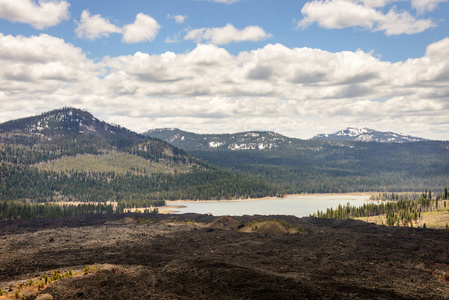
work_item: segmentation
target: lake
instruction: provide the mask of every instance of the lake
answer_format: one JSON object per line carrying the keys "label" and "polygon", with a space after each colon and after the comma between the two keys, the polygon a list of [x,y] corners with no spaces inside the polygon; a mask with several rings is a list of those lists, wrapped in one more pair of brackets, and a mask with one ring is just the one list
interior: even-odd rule
{"label": "lake", "polygon": [[328,208],[336,208],[340,204],[345,206],[348,202],[355,206],[361,206],[369,200],[370,195],[340,194],[320,194],[318,195],[293,195],[282,198],[273,198],[257,200],[229,201],[188,202],[176,203],[167,203],[167,207],[181,205],[186,206],[181,208],[173,208],[174,213],[197,213],[201,214],[210,213],[215,216],[230,215],[238,216],[259,214],[260,215],[293,215],[299,217],[304,217],[314,213],[318,210],[325,210]]}

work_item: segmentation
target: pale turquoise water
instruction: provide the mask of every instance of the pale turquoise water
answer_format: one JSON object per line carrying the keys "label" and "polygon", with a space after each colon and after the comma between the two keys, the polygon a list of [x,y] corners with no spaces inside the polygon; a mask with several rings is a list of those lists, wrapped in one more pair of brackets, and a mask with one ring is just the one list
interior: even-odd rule
{"label": "pale turquoise water", "polygon": [[235,215],[235,216],[260,214],[258,215],[293,215],[299,217],[308,216],[318,210],[325,210],[331,207],[336,208],[340,204],[345,206],[348,202],[355,206],[362,206],[369,198],[369,196],[347,195],[295,195],[284,198],[268,199],[253,201],[218,201],[181,203],[187,207],[176,209],[176,213],[198,213],[200,214],[211,213],[215,216],[228,215]]}

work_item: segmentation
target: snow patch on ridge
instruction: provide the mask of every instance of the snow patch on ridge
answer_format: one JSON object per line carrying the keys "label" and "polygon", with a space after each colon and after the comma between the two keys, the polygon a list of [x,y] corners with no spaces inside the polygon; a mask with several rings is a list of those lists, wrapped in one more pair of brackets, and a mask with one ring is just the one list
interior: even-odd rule
{"label": "snow patch on ridge", "polygon": [[361,128],[355,127],[349,127],[332,134],[318,134],[312,139],[317,140],[324,140],[347,141],[374,142],[387,143],[401,143],[412,142],[425,141],[426,139],[414,137],[407,135],[390,132],[383,132],[370,129],[365,127]]}

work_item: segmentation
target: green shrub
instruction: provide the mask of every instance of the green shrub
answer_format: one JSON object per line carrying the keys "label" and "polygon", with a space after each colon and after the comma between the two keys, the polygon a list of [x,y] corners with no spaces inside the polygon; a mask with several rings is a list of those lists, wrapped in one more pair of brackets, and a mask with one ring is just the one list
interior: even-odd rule
{"label": "green shrub", "polygon": [[87,265],[83,270],[83,274],[86,275],[89,273],[90,269],[89,265],[88,267]]}
{"label": "green shrub", "polygon": [[52,281],[58,280],[62,278],[61,274],[57,271],[55,270],[51,278],[51,282]]}

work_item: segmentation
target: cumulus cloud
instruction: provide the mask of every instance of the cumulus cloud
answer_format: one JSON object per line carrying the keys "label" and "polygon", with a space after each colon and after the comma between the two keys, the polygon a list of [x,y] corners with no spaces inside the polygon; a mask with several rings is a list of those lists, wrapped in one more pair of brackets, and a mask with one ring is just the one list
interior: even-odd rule
{"label": "cumulus cloud", "polygon": [[425,56],[394,63],[382,60],[372,54],[361,51],[330,52],[311,48],[290,48],[280,44],[270,44],[256,50],[241,52],[235,55],[214,44],[200,44],[190,51],[178,54],[171,52],[156,55],[140,52],[128,56],[107,57],[98,63],[87,59],[82,50],[57,38],[44,34],[31,37],[0,35],[0,102],[3,108],[0,112],[0,121],[23,116],[66,105],[87,109],[101,118],[141,132],[154,127],[179,127],[190,130],[216,132],[258,129],[273,130],[293,136],[308,138],[317,133],[335,131],[346,125],[365,126],[381,130],[401,131],[431,138],[448,138],[449,126],[447,119],[449,92],[447,85],[449,78],[449,37],[427,46]]}
{"label": "cumulus cloud", "polygon": [[88,10],[82,12],[81,19],[77,23],[76,33],[79,38],[85,38],[90,40],[94,40],[100,37],[107,37],[112,33],[118,33],[122,34],[122,42],[129,43],[150,42],[157,36],[160,26],[158,22],[150,16],[140,13],[137,15],[134,23],[126,25],[122,28],[120,28],[113,24],[107,19],[98,14],[92,16]]}
{"label": "cumulus cloud", "polygon": [[[398,12],[393,6],[387,13],[383,13],[382,8],[395,0],[314,0],[305,4],[301,11],[304,18],[297,23],[298,28],[304,28],[314,23],[322,27],[332,29],[340,29],[350,27],[359,27],[374,31],[384,31],[386,35],[415,34],[429,29],[437,25],[430,19],[418,19],[406,11],[402,11]],[[433,9],[439,0],[415,0],[413,5],[419,10]]]}
{"label": "cumulus cloud", "polygon": [[28,23],[35,28],[41,30],[56,25],[65,20],[69,20],[69,13],[68,9],[70,5],[67,1],[59,0],[38,0],[37,2],[32,0],[4,0],[0,2],[0,18],[6,19],[12,22]]}
{"label": "cumulus cloud", "polygon": [[442,3],[447,1],[449,0],[411,0],[412,7],[416,9],[418,12],[419,13],[423,13],[428,11],[432,11],[436,8],[439,3]]}
{"label": "cumulus cloud", "polygon": [[172,15],[171,14],[167,15],[167,18],[170,19],[175,20],[175,23],[180,24],[184,23],[187,18],[187,16],[183,15]]}
{"label": "cumulus cloud", "polygon": [[85,38],[90,40],[94,40],[100,37],[108,37],[112,33],[121,33],[122,30],[118,27],[110,23],[109,19],[102,18],[99,14],[91,16],[89,10],[84,10],[81,15],[81,19],[77,24],[76,33],[79,38]]}
{"label": "cumulus cloud", "polygon": [[88,60],[82,50],[60,39],[44,34],[29,37],[5,35],[0,34],[0,63],[2,67],[0,71],[0,101],[2,109],[0,116],[4,121],[12,118],[11,111],[21,114],[31,114],[42,109],[51,109],[57,106],[64,106],[77,101],[84,96],[83,85],[87,82],[96,82],[103,71],[99,66]]}
{"label": "cumulus cloud", "polygon": [[186,40],[192,40],[196,42],[196,43],[207,42],[218,45],[222,45],[232,43],[230,42],[257,41],[264,40],[272,36],[272,35],[266,32],[261,27],[257,26],[249,26],[241,30],[237,29],[231,24],[227,24],[225,27],[215,28],[205,28],[193,29],[188,31],[184,38]]}
{"label": "cumulus cloud", "polygon": [[135,23],[127,25],[123,28],[123,38],[122,40],[126,43],[136,43],[140,42],[151,41],[157,36],[160,26],[156,20],[149,16],[142,13],[139,13],[136,17]]}

